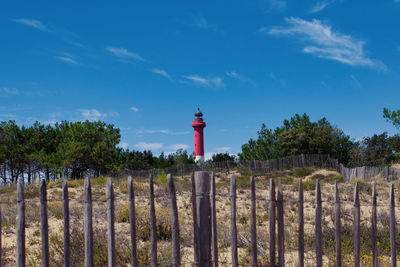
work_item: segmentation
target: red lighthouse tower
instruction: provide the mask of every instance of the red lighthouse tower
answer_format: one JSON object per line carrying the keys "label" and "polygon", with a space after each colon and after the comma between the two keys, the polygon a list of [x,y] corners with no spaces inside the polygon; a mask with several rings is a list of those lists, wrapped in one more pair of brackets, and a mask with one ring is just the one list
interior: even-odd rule
{"label": "red lighthouse tower", "polygon": [[199,108],[195,114],[195,118],[196,117],[192,123],[192,127],[194,128],[194,147],[195,161],[198,162],[204,162],[204,145],[203,128],[205,128],[207,124],[203,121],[202,117],[203,115]]}

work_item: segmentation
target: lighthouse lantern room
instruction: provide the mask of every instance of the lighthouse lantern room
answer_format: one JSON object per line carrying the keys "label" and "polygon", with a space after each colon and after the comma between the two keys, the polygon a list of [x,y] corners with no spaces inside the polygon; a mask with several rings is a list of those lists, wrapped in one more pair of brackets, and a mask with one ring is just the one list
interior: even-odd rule
{"label": "lighthouse lantern room", "polygon": [[203,115],[199,108],[195,114],[195,118],[193,122],[192,121],[192,126],[194,129],[194,149],[195,161],[200,163],[204,162],[204,145],[203,128],[207,127],[205,122],[204,122],[202,117]]}

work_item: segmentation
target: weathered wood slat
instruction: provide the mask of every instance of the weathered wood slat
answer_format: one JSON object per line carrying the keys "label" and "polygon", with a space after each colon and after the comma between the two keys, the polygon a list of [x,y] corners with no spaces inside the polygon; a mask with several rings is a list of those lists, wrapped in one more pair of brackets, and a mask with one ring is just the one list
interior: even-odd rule
{"label": "weathered wood slat", "polygon": [[181,263],[180,246],[180,233],[178,215],[178,211],[176,199],[176,193],[172,175],[168,174],[167,178],[169,195],[170,202],[171,220],[172,242],[172,253],[173,257],[172,266],[177,267],[179,267]]}
{"label": "weathered wood slat", "polygon": [[156,267],[157,265],[157,241],[156,220],[155,208],[154,197],[154,185],[153,174],[150,174],[149,180],[150,188],[150,232],[151,252],[150,251],[151,259],[151,265],[152,267]]}
{"label": "weathered wood slat", "polygon": [[196,203],[196,208],[198,216],[197,221],[198,221],[199,253],[199,266],[203,267],[211,267],[212,258],[211,257],[211,219],[210,196],[210,182],[209,173],[205,171],[195,171],[195,181]]}
{"label": "weathered wood slat", "polygon": [[62,189],[63,209],[63,214],[64,222],[63,220],[64,227],[63,231],[64,243],[63,245],[64,249],[64,256],[63,254],[64,260],[64,267],[70,267],[70,225],[69,204],[68,184],[66,179],[64,179],[63,182]]}
{"label": "weathered wood slat", "polygon": [[2,212],[1,208],[2,210],[1,202],[0,204],[0,267],[2,267],[2,256],[1,258],[2,252],[2,240],[1,242],[2,236],[2,215],[1,211]]}
{"label": "weathered wood slat", "polygon": [[48,267],[49,265],[49,234],[48,223],[47,202],[47,191],[46,182],[44,179],[41,181],[40,188],[40,217],[41,239],[41,250],[42,256],[41,254],[42,267]]}
{"label": "weathered wood slat", "polygon": [[276,242],[275,223],[275,211],[276,207],[275,192],[275,186],[274,179],[270,179],[270,192],[269,213],[269,247],[270,265],[273,266],[275,265],[275,246]]}
{"label": "weathered wood slat", "polygon": [[19,267],[25,267],[25,212],[24,189],[23,181],[19,180],[17,186],[17,213],[16,246],[16,266]]}
{"label": "weathered wood slat", "polygon": [[85,267],[90,267],[94,266],[93,261],[93,224],[92,219],[93,221],[92,215],[93,211],[92,202],[92,196],[90,179],[88,176],[85,180],[84,185],[84,228],[85,250]]}
{"label": "weathered wood slat", "polygon": [[323,255],[322,246],[322,224],[321,226],[322,218],[322,200],[321,195],[320,182],[318,178],[316,181],[316,191],[315,196],[316,194],[315,203],[316,207],[315,214],[315,230],[316,250],[316,266],[318,267],[322,267],[322,253]]}
{"label": "weathered wood slat", "polygon": [[354,193],[354,216],[353,223],[354,243],[354,267],[359,267],[360,265],[360,207],[359,194],[358,183],[355,184]]}
{"label": "weathered wood slat", "polygon": [[396,235],[396,229],[395,210],[395,201],[394,190],[394,186],[395,185],[391,184],[390,193],[390,226],[389,224],[390,230],[390,235],[391,255],[391,267],[395,267],[397,266],[396,259],[396,241],[395,243]]}
{"label": "weathered wood slat", "polygon": [[250,177],[251,198],[251,266],[253,267],[257,267],[257,235],[256,230],[257,232],[256,225],[256,197],[255,186],[255,182],[254,175]]}
{"label": "weathered wood slat", "polygon": [[284,247],[284,219],[283,198],[283,193],[282,188],[281,179],[279,179],[278,188],[277,210],[278,233],[278,264],[280,267],[284,267],[285,266]]}
{"label": "weathered wood slat", "polygon": [[298,266],[300,267],[304,267],[304,200],[303,189],[302,180],[301,178],[299,182],[298,197]]}
{"label": "weathered wood slat", "polygon": [[195,267],[199,266],[199,242],[198,225],[197,206],[196,193],[195,176],[194,172],[192,172],[191,177],[192,195],[191,199],[192,203],[192,208],[193,228],[193,239],[194,259],[194,265]]}
{"label": "weathered wood slat", "polygon": [[219,266],[218,257],[218,239],[217,228],[217,224],[216,209],[217,211],[216,204],[216,197],[215,178],[215,174],[213,171],[211,178],[211,206],[212,212],[211,210],[212,222],[212,241],[213,259],[214,267],[218,267]]}
{"label": "weathered wood slat", "polygon": [[131,245],[131,249],[132,267],[137,267],[137,255],[136,234],[136,224],[135,203],[135,198],[133,184],[133,180],[131,176],[129,176],[127,182],[128,191],[129,207],[129,217],[130,229]]}
{"label": "weathered wood slat", "polygon": [[373,183],[372,192],[372,209],[371,216],[372,214],[371,223],[371,233],[372,249],[373,267],[378,267],[378,262],[377,243],[377,200],[376,185],[377,184]]}
{"label": "weathered wood slat", "polygon": [[111,179],[109,178],[108,177],[106,184],[106,188],[107,210],[108,232],[108,266],[111,267],[115,267],[116,265],[116,261],[115,240],[115,229],[114,225],[115,219],[115,214],[114,195],[114,191]]}
{"label": "weathered wood slat", "polygon": [[230,192],[231,222],[231,228],[230,226],[231,235],[230,240],[231,238],[231,253],[232,265],[233,267],[237,267],[238,265],[237,243],[237,235],[236,214],[236,176],[232,174],[230,184]]}
{"label": "weathered wood slat", "polygon": [[342,265],[341,241],[341,215],[340,202],[338,186],[338,182],[336,180],[335,185],[334,197],[335,205],[335,238],[336,258],[336,267],[341,267]]}

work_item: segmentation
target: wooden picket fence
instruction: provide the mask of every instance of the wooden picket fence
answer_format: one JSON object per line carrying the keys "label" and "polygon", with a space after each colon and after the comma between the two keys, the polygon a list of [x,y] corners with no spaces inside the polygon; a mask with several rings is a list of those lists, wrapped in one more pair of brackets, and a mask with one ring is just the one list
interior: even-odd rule
{"label": "wooden picket fence", "polygon": [[[239,266],[238,257],[238,244],[236,222],[236,178],[233,174],[230,180],[230,191],[231,225],[230,229],[231,251],[231,262],[218,262],[218,253],[217,234],[215,176],[206,171],[198,171],[191,175],[192,188],[191,197],[193,221],[193,245],[194,253],[193,262],[181,262],[180,233],[175,189],[173,177],[169,174],[167,178],[169,206],[171,212],[172,252],[172,262],[166,266],[177,266],[188,265],[206,267],[224,265]],[[270,266],[285,266],[284,219],[284,201],[282,187],[280,181],[276,192],[274,179],[270,179],[269,188],[270,193],[267,201],[269,212],[269,256]],[[84,235],[85,267],[93,267],[93,243],[92,196],[90,179],[86,178],[84,185]],[[16,266],[25,267],[25,209],[24,186],[21,181],[17,186],[16,262]],[[115,219],[114,192],[112,182],[108,179],[106,185],[107,218],[108,226],[108,267],[116,267],[115,233],[114,224]],[[43,180],[40,185],[40,203],[41,255],[42,266],[49,267],[49,244],[46,182]],[[322,242],[322,205],[320,181],[316,179],[315,198],[315,243],[316,267],[322,266],[323,247]],[[150,243],[151,267],[157,267],[157,246],[155,200],[153,174],[149,176],[150,195]],[[65,180],[62,186],[62,193],[64,224],[64,267],[70,267],[70,226],[68,184]],[[251,266],[257,266],[256,188],[253,175],[250,179],[250,191],[251,209],[250,213],[251,249]],[[132,266],[137,267],[135,197],[132,178],[128,177],[128,192]],[[304,267],[304,216],[303,209],[304,201],[302,180],[300,180],[298,192],[298,267]],[[354,218],[353,222],[354,240],[354,266],[360,266],[360,204],[358,183],[354,189]],[[334,216],[336,251],[336,266],[342,266],[341,240],[341,212],[338,185],[336,182],[334,196]],[[392,183],[390,190],[390,197],[388,205],[390,212],[390,223],[391,267],[396,266],[396,247],[395,240],[396,232],[394,187]],[[372,197],[372,227],[371,236],[373,263],[374,267],[378,267],[377,238],[377,191],[373,184]]]}

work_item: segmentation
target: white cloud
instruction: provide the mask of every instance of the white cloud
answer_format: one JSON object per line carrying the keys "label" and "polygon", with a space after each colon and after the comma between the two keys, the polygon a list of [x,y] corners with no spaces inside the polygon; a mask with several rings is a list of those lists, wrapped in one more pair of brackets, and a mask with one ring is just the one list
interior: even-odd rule
{"label": "white cloud", "polygon": [[223,79],[221,77],[217,77],[205,78],[200,76],[196,74],[192,75],[186,76],[183,76],[184,78],[193,82],[199,85],[206,87],[223,87],[226,85],[223,83]]}
{"label": "white cloud", "polygon": [[0,114],[0,118],[11,118],[9,119],[13,118],[16,118],[18,116],[14,114]]}
{"label": "white cloud", "polygon": [[278,10],[282,10],[286,8],[287,7],[287,3],[285,1],[281,0],[268,0],[268,5],[269,9]]}
{"label": "white cloud", "polygon": [[16,88],[6,88],[6,87],[2,89],[2,92],[7,95],[20,95],[20,91]]}
{"label": "white cloud", "polygon": [[139,148],[139,149],[148,150],[158,150],[162,148],[163,146],[163,144],[161,143],[152,143],[140,142],[135,145],[135,146]]}
{"label": "white cloud", "polygon": [[244,83],[248,83],[255,87],[257,87],[257,84],[253,81],[247,77],[243,75],[239,74],[235,71],[230,71],[232,72],[226,72],[226,75],[231,78],[236,79]]}
{"label": "white cloud", "polygon": [[67,53],[64,53],[63,56],[57,56],[56,59],[72,64],[78,64],[78,62],[74,59],[72,55]]}
{"label": "white cloud", "polygon": [[231,150],[231,147],[220,147],[215,149],[218,151],[221,152],[226,152]]}
{"label": "white cloud", "polygon": [[128,50],[124,48],[108,47],[105,49],[117,57],[127,59],[131,59],[138,60],[143,62],[147,62],[148,61],[139,55]]}
{"label": "white cloud", "polygon": [[175,151],[180,149],[187,150],[189,147],[190,149],[190,146],[185,144],[174,144],[167,147],[170,149],[175,150]]}
{"label": "white cloud", "polygon": [[260,32],[264,32],[276,36],[289,36],[298,37],[301,41],[310,44],[303,48],[304,53],[312,54],[318,57],[337,61],[348,65],[357,66],[365,66],[382,70],[386,70],[386,66],[380,61],[369,58],[364,51],[364,46],[365,42],[355,39],[354,37],[337,32],[332,31],[331,26],[327,25],[316,19],[309,21],[303,20],[299,18],[290,17],[285,19],[289,26],[281,27],[274,27],[269,30],[261,27]]}
{"label": "white cloud", "polygon": [[320,0],[316,2],[312,8],[311,7],[310,13],[315,13],[319,12],[336,4],[337,3],[343,1],[341,0]]}
{"label": "white cloud", "polygon": [[107,116],[107,114],[103,113],[102,113],[96,109],[80,109],[79,112],[80,112],[82,117],[86,120],[95,121],[99,120],[102,118],[108,117]]}
{"label": "white cloud", "polygon": [[164,70],[155,68],[155,69],[152,70],[152,72],[160,75],[166,78],[171,80],[171,76]]}
{"label": "white cloud", "polygon": [[358,88],[362,88],[362,85],[358,79],[353,75],[350,76],[352,85]]}
{"label": "white cloud", "polygon": [[138,112],[140,110],[136,107],[133,106],[129,108],[130,110],[134,112]]}
{"label": "white cloud", "polygon": [[123,149],[127,149],[129,146],[129,144],[125,142],[121,142],[117,145]]}
{"label": "white cloud", "polygon": [[193,26],[194,26],[200,29],[208,30],[217,31],[217,27],[216,26],[211,24],[202,16],[198,15],[199,16],[193,16]]}
{"label": "white cloud", "polygon": [[42,31],[48,31],[47,27],[40,21],[39,20],[31,19],[19,18],[21,19],[13,19],[12,21],[16,22],[17,23],[25,25],[31,27],[35,28]]}

